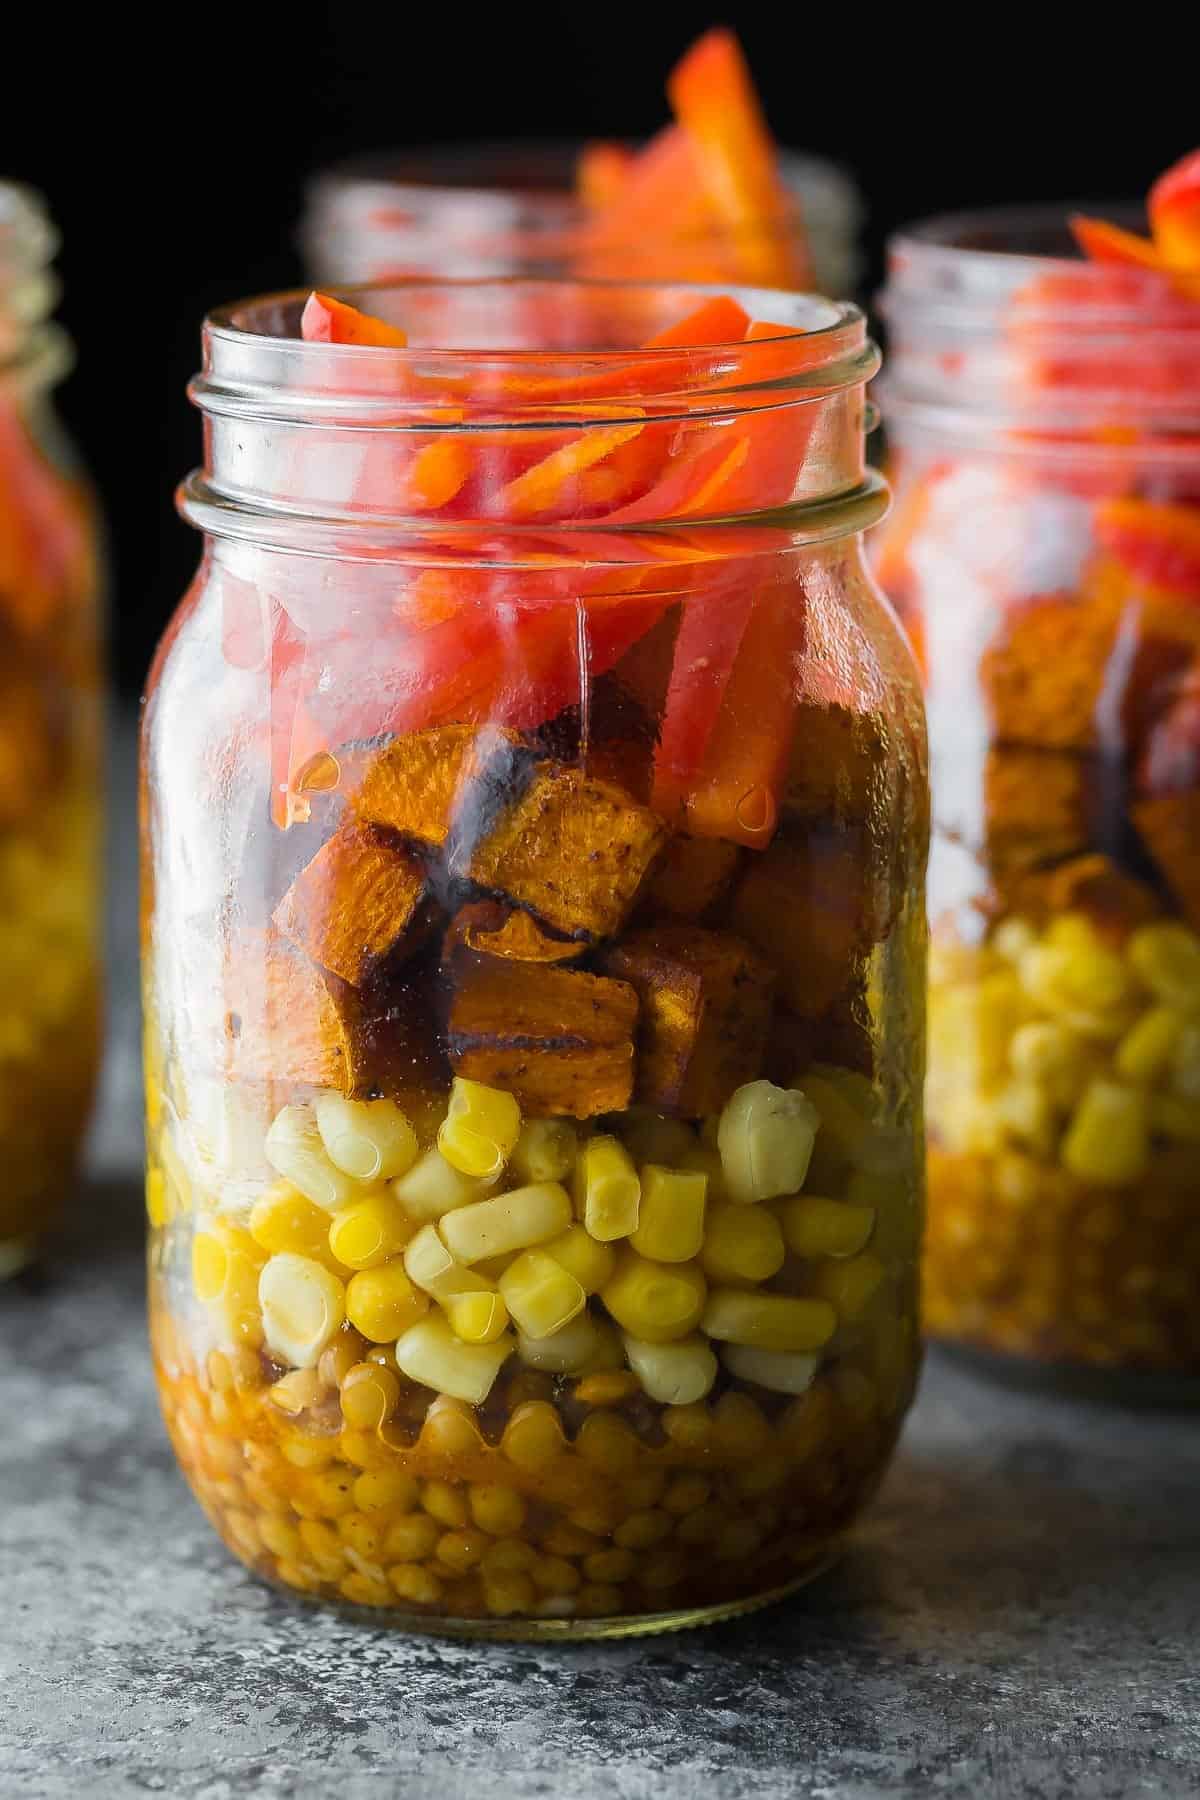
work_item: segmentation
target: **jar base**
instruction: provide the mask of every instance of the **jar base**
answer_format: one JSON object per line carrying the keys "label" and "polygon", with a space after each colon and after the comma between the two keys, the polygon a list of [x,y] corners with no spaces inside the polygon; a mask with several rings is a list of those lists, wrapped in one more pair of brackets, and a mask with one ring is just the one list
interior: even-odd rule
{"label": "jar base", "polygon": [[592,1618],[492,1619],[435,1617],[386,1608],[375,1608],[303,1593],[267,1576],[259,1576],[276,1592],[301,1605],[333,1611],[353,1622],[426,1637],[485,1642],[574,1643],[631,1638],[715,1625],[755,1613],[789,1597],[827,1572],[839,1559],[844,1544],[838,1540],[819,1555],[797,1576],[774,1588],[753,1595],[712,1604],[648,1613]]}
{"label": "jar base", "polygon": [[1118,1405],[1131,1409],[1173,1411],[1200,1409],[1200,1368],[1190,1373],[1085,1364],[1021,1354],[947,1338],[931,1337],[929,1342],[937,1352],[1001,1386],[1025,1392],[1039,1392],[1070,1399]]}

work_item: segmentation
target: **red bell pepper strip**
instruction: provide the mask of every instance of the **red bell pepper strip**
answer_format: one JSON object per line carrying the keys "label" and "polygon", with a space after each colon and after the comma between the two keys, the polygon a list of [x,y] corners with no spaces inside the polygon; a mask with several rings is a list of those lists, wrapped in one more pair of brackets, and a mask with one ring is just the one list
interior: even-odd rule
{"label": "red bell pepper strip", "polygon": [[592,209],[600,209],[613,203],[620,194],[635,161],[633,152],[624,145],[605,142],[593,142],[584,146],[578,158],[576,169],[576,189],[584,205]]}
{"label": "red bell pepper strip", "polygon": [[1106,500],[1096,508],[1094,530],[1096,541],[1151,591],[1172,599],[1200,603],[1200,507],[1130,498]]}
{"label": "red bell pepper strip", "polygon": [[654,763],[652,798],[655,809],[670,819],[681,814],[696,783],[755,601],[752,590],[731,591],[723,584],[717,591],[694,596],[683,603]]}
{"label": "red bell pepper strip", "polygon": [[[779,228],[794,212],[779,176],[776,153],[740,45],[732,32],[719,27],[703,35],[685,55],[668,79],[668,93],[676,118],[685,129],[698,157],[702,184],[721,223],[736,236],[746,279],[768,285],[797,288],[807,284],[811,274],[806,259],[799,254],[793,233]],[[670,215],[661,215],[660,229]]]}
{"label": "red bell pepper strip", "polygon": [[1160,252],[1152,241],[1108,222],[1081,215],[1073,215],[1069,221],[1071,230],[1080,248],[1090,260],[1102,263],[1137,266],[1158,272],[1162,266]]}
{"label": "red bell pepper strip", "polygon": [[728,839],[757,849],[766,848],[776,829],[792,740],[801,655],[804,647],[806,620],[804,594],[787,584],[757,593],[701,764],[683,800],[683,825],[693,835]]}
{"label": "red bell pepper strip", "polygon": [[313,291],[305,304],[301,318],[301,335],[304,341],[346,345],[369,345],[402,348],[407,346],[407,335],[404,331],[332,297]]}
{"label": "red bell pepper strip", "polygon": [[713,219],[712,204],[704,188],[696,147],[689,133],[674,124],[665,128],[634,156],[615,195],[596,215],[584,232],[584,247],[579,262],[579,274],[589,274],[588,249],[596,249],[605,269],[612,249],[636,247],[649,235],[667,233],[676,238],[701,232]]}
{"label": "red bell pepper strip", "polygon": [[293,785],[294,761],[293,736],[302,689],[307,641],[281,606],[277,607],[271,633],[269,707],[270,761],[270,785],[269,808],[272,821],[282,830],[303,817]]}
{"label": "red bell pepper strip", "polygon": [[1200,270],[1200,148],[1183,158],[1156,181],[1149,194],[1148,211],[1155,246],[1168,268]]}

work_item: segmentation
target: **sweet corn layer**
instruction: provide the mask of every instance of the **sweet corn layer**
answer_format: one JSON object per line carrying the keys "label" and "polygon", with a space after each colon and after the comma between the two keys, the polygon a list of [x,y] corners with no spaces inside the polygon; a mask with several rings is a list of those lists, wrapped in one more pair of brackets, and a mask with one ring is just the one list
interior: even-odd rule
{"label": "sweet corn layer", "polygon": [[951,946],[935,958],[930,993],[929,1168],[923,1305],[931,1332],[1008,1352],[1103,1366],[1192,1371],[1200,1366],[1200,937],[1174,920],[1138,926],[1116,950],[1079,914],[1066,914],[1039,932],[1026,920],[1008,919],[978,951]]}
{"label": "sweet corn layer", "polygon": [[[250,1200],[187,1157],[185,1124],[161,1104],[147,1185],[159,1260],[190,1246],[193,1312],[155,1316],[156,1347],[165,1408],[182,1462],[225,1540],[253,1566],[294,1588],[373,1607],[471,1620],[593,1620],[717,1604],[795,1581],[850,1518],[888,1451],[916,1375],[910,1277],[915,1191],[912,1172],[881,1176],[881,1136],[849,1071],[822,1071],[823,1095],[854,1091],[856,1130],[840,1114],[839,1183],[807,1204],[801,1190],[822,1117],[801,1091],[754,1082],[702,1129],[634,1111],[589,1134],[520,1115],[479,1083],[459,1084],[432,1144],[420,1144],[395,1109],[320,1097],[283,1106],[264,1129],[262,1186]],[[878,1215],[890,1219],[888,1257],[869,1248]],[[861,1179],[872,1181],[871,1206],[851,1197]]]}

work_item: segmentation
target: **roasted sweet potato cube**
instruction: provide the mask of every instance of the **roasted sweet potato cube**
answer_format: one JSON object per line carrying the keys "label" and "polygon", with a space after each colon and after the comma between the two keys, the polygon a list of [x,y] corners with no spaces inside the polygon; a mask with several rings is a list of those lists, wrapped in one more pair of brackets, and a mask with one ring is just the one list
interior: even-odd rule
{"label": "roasted sweet potato cube", "polygon": [[1084,852],[1090,844],[1092,822],[1102,796],[1102,771],[1098,760],[1069,753],[995,745],[987,753],[984,775],[984,852],[997,884],[1003,887],[1010,875]]}
{"label": "roasted sweet potato cube", "polygon": [[449,861],[451,875],[474,882],[528,908],[556,931],[585,941],[613,936],[632,909],[643,881],[664,843],[667,829],[653,812],[630,799],[619,787],[550,762],[537,766],[519,799],[497,811],[489,827],[476,837],[456,832]]}
{"label": "roasted sweet potato cube", "polygon": [[339,828],[301,872],[277,908],[273,919],[280,931],[322,967],[358,988],[382,961],[415,949],[425,934],[421,910],[426,884],[424,870],[413,852],[383,838],[376,830],[353,823]]}
{"label": "roasted sweet potato cube", "polygon": [[378,751],[368,765],[352,804],[356,815],[363,822],[384,827],[427,849],[441,849],[447,842],[455,815],[484,760],[503,742],[517,743],[516,735],[469,725],[451,725],[398,736]]}
{"label": "roasted sweet potato cube", "polygon": [[334,1089],[356,1097],[383,1093],[414,1109],[445,1093],[450,1076],[437,1042],[431,972],[423,970],[385,988],[363,992],[316,965],[273,929],[244,935],[232,947],[227,961],[225,1029],[228,1074],[237,1080]]}
{"label": "roasted sweet potato cube", "polygon": [[885,732],[878,714],[858,711],[848,706],[804,701],[797,707],[784,802],[786,809],[809,819],[827,815],[840,821],[864,823],[886,799]]}
{"label": "roasted sweet potato cube", "polygon": [[643,910],[652,915],[664,913],[680,919],[699,920],[711,911],[728,891],[743,853],[739,845],[720,839],[694,838],[681,834],[671,838],[643,891]]}
{"label": "roasted sweet potato cube", "polygon": [[885,933],[890,919],[888,874],[880,870],[864,832],[815,833],[806,839],[777,840],[761,855],[750,858],[734,896],[730,916],[731,926],[769,958],[778,972],[780,1000],[801,1017],[818,1017],[856,976],[863,954]]}
{"label": "roasted sweet potato cube", "polygon": [[1200,931],[1200,787],[1164,793],[1137,801],[1132,810],[1134,823],[1154,862],[1190,924]]}
{"label": "roasted sweet potato cube", "polygon": [[451,960],[453,990],[447,1035],[448,1058],[456,1074],[514,1093],[523,1110],[535,1115],[562,1115],[582,1118],[625,1108],[631,1098],[634,1075],[634,1037],[638,1008],[636,991],[624,982],[544,965],[525,964],[459,949]]}
{"label": "roasted sweet potato cube", "polygon": [[750,945],[731,935],[680,924],[637,931],[607,951],[604,968],[636,989],[641,1005],[638,1039],[637,1100],[663,1112],[696,1118],[719,1110],[737,1087],[761,1071],[770,1020],[774,970]]}
{"label": "roasted sweet potato cube", "polygon": [[463,906],[454,916],[447,931],[443,951],[444,960],[450,960],[457,949],[461,948],[523,962],[552,964],[579,958],[583,947],[576,941],[555,937],[546,932],[530,914],[495,900],[483,900]]}

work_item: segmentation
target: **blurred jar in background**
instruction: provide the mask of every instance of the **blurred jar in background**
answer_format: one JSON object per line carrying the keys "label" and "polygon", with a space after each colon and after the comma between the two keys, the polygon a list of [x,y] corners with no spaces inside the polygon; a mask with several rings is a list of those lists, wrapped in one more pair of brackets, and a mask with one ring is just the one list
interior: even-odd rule
{"label": "blurred jar in background", "polygon": [[0,1191],[0,1278],[28,1261],[71,1180],[88,1116],[99,1053],[99,853],[102,819],[101,645],[97,537],[91,502],[52,408],[51,392],[70,362],[70,345],[48,317],[57,292],[49,267],[57,240],[39,197],[24,188],[0,183],[0,1151],[5,1175]]}
{"label": "blurred jar in background", "polygon": [[877,541],[879,577],[909,626],[925,675],[934,797],[930,1026],[928,1235],[925,1265],[925,1322],[936,1337],[1060,1364],[1200,1376],[1200,299],[1146,266],[1078,260],[1062,213],[982,215],[928,222],[893,240],[884,308],[892,342],[886,405],[897,499]]}
{"label": "blurred jar in background", "polygon": [[[389,280],[407,275],[587,277],[605,279],[763,281],[844,296],[853,290],[861,269],[857,239],[863,216],[862,200],[848,174],[829,162],[791,152],[779,153],[779,170],[789,203],[782,216],[747,232],[694,223],[675,213],[673,227],[614,233],[597,230],[595,210],[576,186],[592,153],[629,154],[617,146],[507,144],[350,160],[321,173],[310,187],[301,242],[310,274],[319,283]],[[791,276],[780,282],[780,262]]]}

